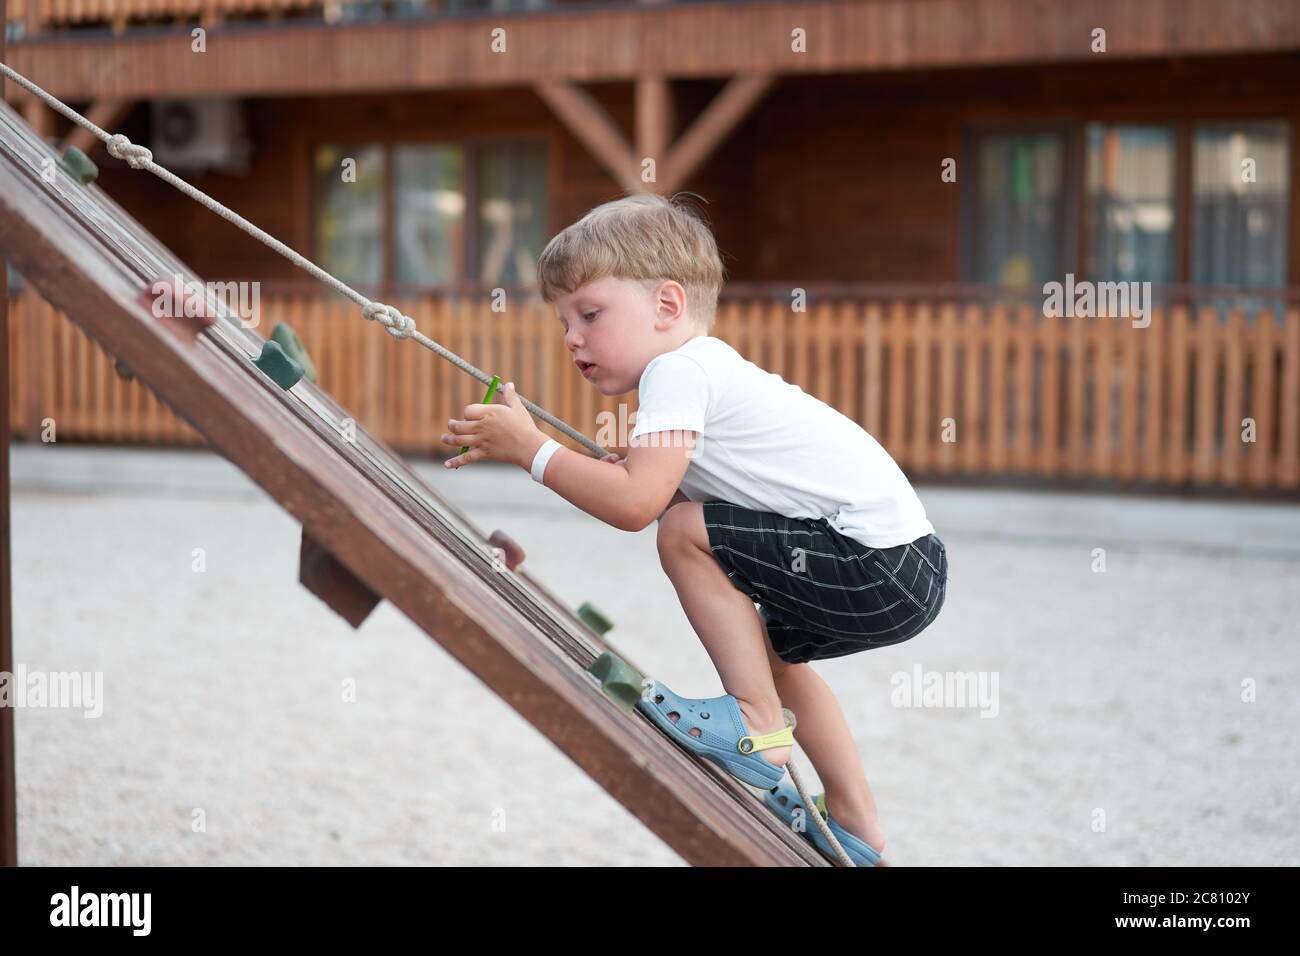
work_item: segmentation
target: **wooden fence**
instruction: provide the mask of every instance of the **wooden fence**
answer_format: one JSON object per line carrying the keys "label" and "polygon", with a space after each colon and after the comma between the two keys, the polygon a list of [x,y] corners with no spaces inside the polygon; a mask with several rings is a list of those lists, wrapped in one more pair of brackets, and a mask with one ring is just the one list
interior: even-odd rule
{"label": "wooden fence", "polygon": [[[1034,306],[935,301],[836,301],[795,314],[788,305],[759,299],[722,302],[713,334],[731,343],[741,354],[839,409],[871,432],[910,474],[922,476],[1030,476],[1287,490],[1300,488],[1300,308],[1289,306],[1282,319],[1265,310],[1249,318],[1239,309],[1156,307],[1144,329],[1123,318],[1046,318]],[[438,441],[448,419],[482,397],[483,385],[415,343],[395,341],[348,303],[307,294],[263,296],[261,335],[283,320],[300,334],[318,367],[319,382],[375,434],[405,453],[444,455],[449,450]],[[26,289],[10,302],[11,422],[15,435],[40,440],[52,422],[58,440],[191,444],[202,439],[138,384],[119,377],[112,362],[67,319]],[[636,396],[602,397],[573,367],[553,312],[533,300],[499,314],[477,303],[427,297],[393,300],[429,336],[483,369],[513,378],[519,392],[608,447],[625,447]]]}

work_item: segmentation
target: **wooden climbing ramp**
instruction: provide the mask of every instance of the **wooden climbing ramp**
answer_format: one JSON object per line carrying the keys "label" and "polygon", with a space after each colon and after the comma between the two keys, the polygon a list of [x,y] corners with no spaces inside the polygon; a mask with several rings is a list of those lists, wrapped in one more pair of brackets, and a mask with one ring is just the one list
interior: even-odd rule
{"label": "wooden climbing ramp", "polygon": [[439,497],[396,454],[357,425],[354,440],[346,440],[351,416],[307,378],[284,391],[254,366],[264,340],[215,302],[210,319],[159,320],[150,309],[153,282],[180,273],[188,283],[202,281],[96,185],[85,186],[57,166],[60,157],[11,108],[0,102],[0,251],[51,304],[61,310],[302,524],[303,583],[357,627],[377,600],[387,599],[516,710],[689,863],[700,865],[831,865],[787,828],[743,784],[682,751],[638,712],[629,715],[603,693],[585,669],[608,646],[526,572],[505,570],[488,541],[465,516]]}

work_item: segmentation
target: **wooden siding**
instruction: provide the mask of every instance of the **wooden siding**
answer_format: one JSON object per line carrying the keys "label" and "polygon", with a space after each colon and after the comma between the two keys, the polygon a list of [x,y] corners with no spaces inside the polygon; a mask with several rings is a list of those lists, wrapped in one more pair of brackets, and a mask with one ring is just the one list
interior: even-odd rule
{"label": "wooden siding", "polygon": [[[1300,6],[1290,0],[1070,0],[823,0],[816,2],[665,4],[354,24],[296,24],[289,21],[263,29],[211,30],[208,54],[192,54],[186,26],[165,34],[62,38],[57,33],[12,45],[10,65],[66,100],[102,97],[323,95],[368,90],[416,90],[527,85],[542,80],[627,81],[646,73],[673,78],[727,77],[751,73],[790,75],[1077,61],[1112,62],[1132,58],[1283,51],[1300,48]],[[1106,53],[1091,51],[1091,31],[1098,26],[1107,29]],[[493,52],[491,29],[505,26],[508,53]],[[792,52],[792,30],[806,30],[807,52]]]}

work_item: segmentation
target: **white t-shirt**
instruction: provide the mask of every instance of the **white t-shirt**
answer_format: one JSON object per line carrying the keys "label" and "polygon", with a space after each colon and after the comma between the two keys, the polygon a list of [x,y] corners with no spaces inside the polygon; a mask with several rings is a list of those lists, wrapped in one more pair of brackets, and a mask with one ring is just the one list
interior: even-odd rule
{"label": "white t-shirt", "polygon": [[797,518],[825,518],[837,531],[870,547],[893,547],[935,532],[918,497],[894,459],[867,431],[836,409],[742,357],[735,349],[718,337],[699,335],[650,361],[639,380],[639,405],[631,438],[660,431],[691,430],[700,433],[680,488],[693,501],[723,500],[745,508]]}

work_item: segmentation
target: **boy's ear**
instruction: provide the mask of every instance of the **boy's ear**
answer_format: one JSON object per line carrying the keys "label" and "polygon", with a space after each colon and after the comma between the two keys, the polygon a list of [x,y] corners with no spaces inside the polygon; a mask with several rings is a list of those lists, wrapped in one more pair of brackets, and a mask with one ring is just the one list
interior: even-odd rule
{"label": "boy's ear", "polygon": [[675,280],[665,280],[659,287],[657,295],[657,309],[667,308],[670,312],[664,317],[665,321],[678,320],[685,311],[687,302],[684,288]]}

